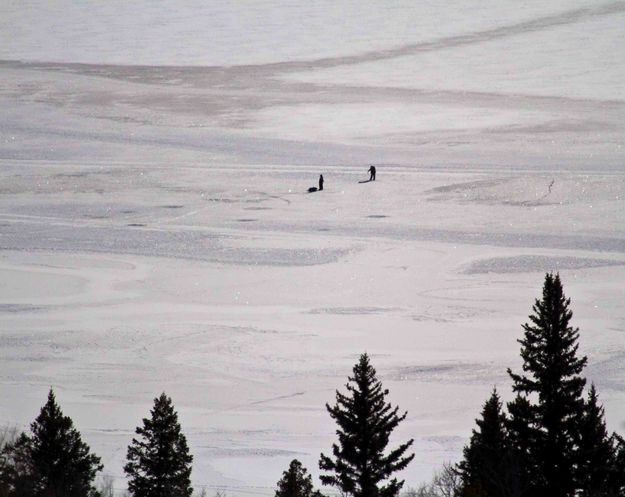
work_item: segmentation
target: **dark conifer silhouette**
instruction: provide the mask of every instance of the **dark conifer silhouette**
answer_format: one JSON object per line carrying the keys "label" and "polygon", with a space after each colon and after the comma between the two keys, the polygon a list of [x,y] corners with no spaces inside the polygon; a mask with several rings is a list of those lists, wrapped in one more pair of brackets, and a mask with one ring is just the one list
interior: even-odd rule
{"label": "dark conifer silhouette", "polygon": [[612,493],[611,497],[625,497],[625,439],[614,432],[612,439],[614,450],[614,455],[612,467],[608,479],[608,487]]}
{"label": "dark conifer silhouette", "polygon": [[518,491],[517,495],[531,497],[532,488],[535,487],[534,464],[532,459],[536,442],[536,430],[532,421],[535,416],[533,406],[525,396],[517,395],[515,399],[508,404],[508,416],[506,420],[510,451],[512,460],[516,466],[516,471],[518,478]]}
{"label": "dark conifer silhouette", "polygon": [[96,473],[102,469],[100,458],[90,452],[89,448],[82,440],[80,434],[74,427],[71,418],[64,416],[51,389],[46,403],[42,408],[39,415],[31,425],[31,434],[22,433],[15,442],[6,446],[3,451],[0,475],[8,496],[15,497],[96,497],[98,494],[93,486]]}
{"label": "dark conifer silhouette", "polygon": [[284,471],[282,477],[278,482],[275,497],[322,497],[320,493],[314,490],[311,475],[307,474],[307,471],[297,459],[293,459],[290,464],[288,470]]}
{"label": "dark conifer silhouette", "polygon": [[323,484],[338,487],[342,493],[358,497],[395,497],[405,482],[390,477],[395,473],[405,468],[413,458],[414,454],[405,456],[406,450],[414,443],[412,439],[385,454],[390,435],[407,414],[398,415],[398,410],[385,401],[388,390],[383,389],[367,354],[363,354],[353,369],[353,377],[349,377],[346,385],[347,395],[336,392],[336,406],[325,405],[328,411],[337,424],[338,444],[333,444],[333,458],[321,454],[319,465],[320,469],[329,473],[320,477]]}
{"label": "dark conifer silhouette", "polygon": [[523,362],[523,374],[515,374],[507,370],[513,381],[513,390],[518,393],[517,399],[509,404],[511,438],[517,443],[516,451],[525,456],[525,468],[529,474],[530,495],[537,497],[569,497],[574,495],[577,448],[579,441],[578,425],[584,411],[584,401],[582,397],[585,380],[580,375],[587,362],[587,357],[577,357],[578,330],[568,325],[573,314],[569,308],[570,300],[565,297],[559,275],[547,274],[544,282],[542,299],[535,301],[530,321],[523,326],[525,332],[523,339],[519,340]]}
{"label": "dark conifer silhouette", "polygon": [[604,418],[604,410],[599,404],[595,386],[591,385],[583,416],[580,423],[579,430],[580,437],[578,470],[577,475],[577,481],[580,497],[609,497],[614,493],[610,486],[610,473],[613,467],[615,454],[612,438],[608,435]]}
{"label": "dark conifer silhouette", "polygon": [[501,497],[519,495],[520,484],[519,477],[519,467],[511,450],[506,430],[506,417],[497,391],[494,389],[490,397],[485,403],[482,410],[481,418],[476,420],[477,429],[474,429],[469,443],[463,450],[463,460],[457,465],[461,480],[460,497]]}
{"label": "dark conifer silhouette", "polygon": [[137,427],[136,434],[140,436],[133,439],[128,448],[127,457],[128,463],[123,467],[129,479],[128,488],[132,497],[191,497],[192,489],[190,480],[192,457],[189,452],[185,436],[181,432],[180,424],[171,399],[163,392],[160,397],[154,399],[154,406],[151,412],[151,418],[143,418],[143,426]]}

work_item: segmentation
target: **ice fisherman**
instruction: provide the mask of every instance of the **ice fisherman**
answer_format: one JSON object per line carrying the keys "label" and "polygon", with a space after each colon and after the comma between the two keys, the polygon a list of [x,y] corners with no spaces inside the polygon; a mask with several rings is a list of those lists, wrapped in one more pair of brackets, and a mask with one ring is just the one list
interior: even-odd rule
{"label": "ice fisherman", "polygon": [[369,181],[375,181],[376,177],[376,167],[372,165],[371,165],[368,171],[370,173],[370,177]]}
{"label": "ice fisherman", "polygon": [[319,181],[319,186],[318,190],[321,191],[323,190],[324,179],[322,174],[320,174]]}

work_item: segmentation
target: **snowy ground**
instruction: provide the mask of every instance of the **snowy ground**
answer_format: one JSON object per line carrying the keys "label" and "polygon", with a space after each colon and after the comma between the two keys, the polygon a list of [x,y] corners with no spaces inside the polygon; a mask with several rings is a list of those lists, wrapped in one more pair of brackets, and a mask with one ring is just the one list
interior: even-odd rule
{"label": "snowy ground", "polygon": [[[508,397],[507,366],[519,367],[517,340],[547,270],[560,270],[580,330],[582,351],[589,355],[588,377],[597,383],[610,428],[625,431],[625,147],[625,64],[622,55],[625,2],[483,2],[470,10],[463,2],[386,7],[329,1],[326,8],[271,2],[202,7],[189,2],[173,10],[151,5],[31,0],[0,5],[0,226],[0,422],[28,426],[52,387],[121,490],[123,460],[134,429],[162,389],[172,396],[195,457],[194,485],[227,488],[228,495],[269,494],[291,458],[298,457],[316,476],[319,451],[329,451],[335,428],[323,407],[341,387],[360,353],[368,350],[394,402],[410,412],[397,438],[415,437],[416,459],[403,475],[412,486],[428,478],[443,461],[457,459],[481,405],[494,384]],[[370,163],[378,164],[378,182],[361,184]],[[327,181],[324,193],[306,194],[321,172]]]}

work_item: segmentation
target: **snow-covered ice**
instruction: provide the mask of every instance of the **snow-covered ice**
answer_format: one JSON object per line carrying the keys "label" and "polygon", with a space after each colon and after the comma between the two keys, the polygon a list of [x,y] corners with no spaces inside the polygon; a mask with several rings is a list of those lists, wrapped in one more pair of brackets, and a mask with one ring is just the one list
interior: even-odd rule
{"label": "snow-covered ice", "polygon": [[[625,60],[622,56],[625,3],[577,1],[400,3],[349,2],[83,2],[30,0],[0,4],[0,389],[0,421],[25,427],[36,415],[50,385],[121,490],[126,448],[137,425],[161,390],[172,396],[195,457],[193,477],[195,487],[226,488],[228,495],[268,495],[290,460],[297,456],[316,476],[319,452],[330,449],[335,429],[323,406],[345,382],[360,352],[369,351],[394,403],[410,412],[396,438],[415,437],[416,459],[402,475],[415,486],[446,461],[456,459],[493,384],[508,398],[507,366],[519,367],[517,340],[547,270],[559,270],[581,331],[581,350],[589,356],[588,377],[597,384],[610,429],[625,430],[625,169]],[[378,181],[359,185],[372,162],[378,167]],[[322,172],[326,180],[324,192],[307,194]]]}

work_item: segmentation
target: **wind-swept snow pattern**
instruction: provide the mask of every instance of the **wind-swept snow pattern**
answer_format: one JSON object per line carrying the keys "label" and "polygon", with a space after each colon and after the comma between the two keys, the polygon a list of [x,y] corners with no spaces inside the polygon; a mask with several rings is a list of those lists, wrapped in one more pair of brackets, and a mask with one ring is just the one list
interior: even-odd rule
{"label": "wind-swept snow pattern", "polygon": [[[625,2],[570,1],[398,2],[120,2],[26,0],[0,3],[0,267],[0,422],[26,427],[36,415],[50,386],[121,491],[125,486],[122,465],[135,426],[162,390],[173,398],[194,457],[193,486],[227,490],[227,495],[274,495],[274,485],[291,459],[297,458],[316,476],[319,453],[330,448],[335,429],[325,410],[361,353],[367,351],[396,405],[409,412],[397,439],[415,438],[416,458],[401,476],[415,487],[445,461],[458,459],[481,406],[495,384],[503,395],[509,390],[505,367],[519,367],[517,340],[547,270],[559,271],[570,297],[583,353],[589,355],[588,375],[600,391],[610,429],[623,428],[625,397],[624,340],[625,220]],[[377,166],[377,181],[365,182],[371,164]],[[307,194],[324,174],[324,191]]]}

